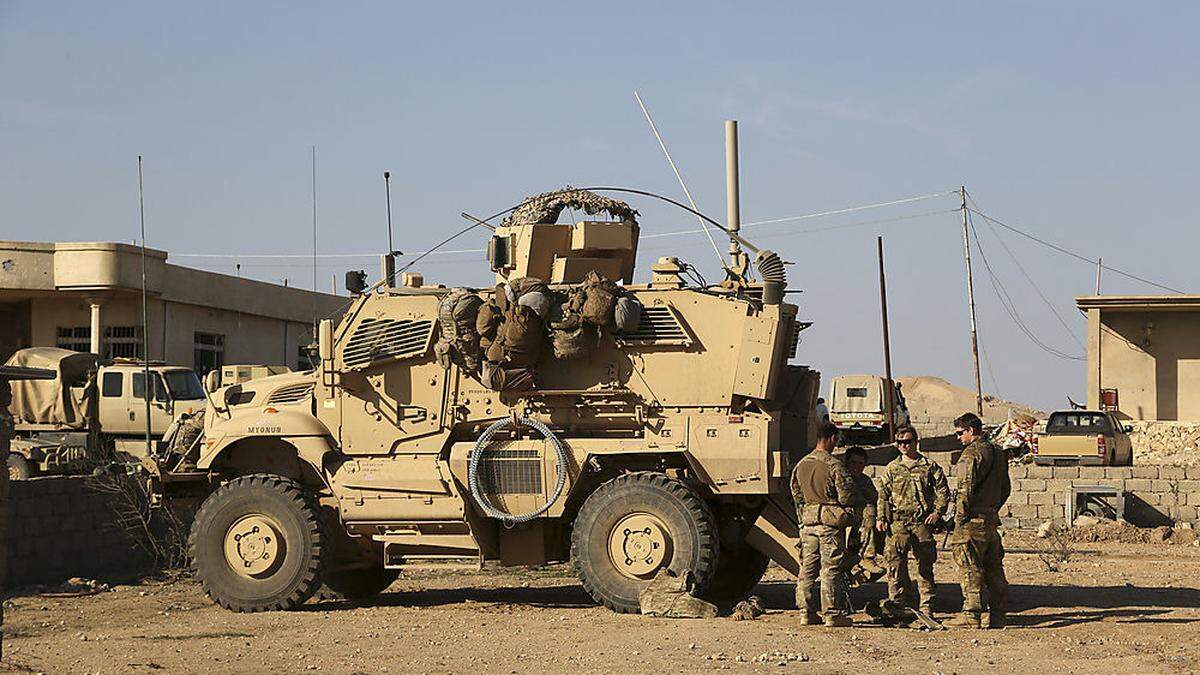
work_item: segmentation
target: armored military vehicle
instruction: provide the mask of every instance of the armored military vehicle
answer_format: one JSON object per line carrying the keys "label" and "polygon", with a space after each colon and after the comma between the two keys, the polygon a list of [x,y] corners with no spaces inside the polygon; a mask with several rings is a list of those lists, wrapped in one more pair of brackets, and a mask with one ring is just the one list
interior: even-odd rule
{"label": "armored military vehicle", "polygon": [[[619,612],[637,612],[639,591],[663,567],[692,574],[699,593],[718,602],[739,599],[759,581],[771,557],[795,571],[795,517],[788,489],[791,462],[810,445],[819,374],[805,366],[790,365],[803,327],[796,305],[784,302],[783,267],[775,253],[754,249],[759,280],[750,278],[748,253],[720,285],[689,280],[690,265],[668,256],[657,260],[647,284],[632,284],[639,229],[635,212],[627,203],[571,188],[529,199],[495,228],[487,254],[498,285],[485,289],[453,289],[407,274],[358,294],[336,326],[326,320],[319,325],[319,364],[314,372],[277,375],[218,389],[205,413],[203,434],[167,464],[184,468],[163,479],[171,489],[205,495],[189,539],[197,575],[212,600],[236,612],[287,609],[305,602],[322,583],[348,597],[364,597],[387,588],[404,564],[419,560],[466,557],[514,566],[572,560],[586,590],[599,602]],[[604,217],[559,224],[564,209]]]}

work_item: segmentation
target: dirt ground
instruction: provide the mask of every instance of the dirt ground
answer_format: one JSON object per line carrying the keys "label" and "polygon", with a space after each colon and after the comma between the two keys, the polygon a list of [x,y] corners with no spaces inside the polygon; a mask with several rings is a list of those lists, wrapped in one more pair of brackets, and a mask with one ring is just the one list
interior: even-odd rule
{"label": "dirt ground", "polygon": [[[1200,669],[1200,547],[1182,545],[1093,542],[1078,544],[1062,571],[1050,573],[1035,550],[1048,545],[1040,539],[1011,536],[1007,561],[1014,614],[1006,630],[924,632],[867,625],[841,629],[800,626],[792,605],[793,583],[781,569],[772,568],[758,590],[769,612],[756,621],[657,619],[615,614],[593,604],[565,565],[533,570],[426,570],[406,572],[388,591],[370,603],[310,602],[302,611],[237,615],[211,605],[194,581],[144,582],[81,598],[18,595],[5,602],[4,667],[40,672],[338,672],[469,672],[770,670],[797,669],[809,672],[891,671],[937,673],[1027,670],[1039,672],[1190,672]],[[951,558],[944,551],[938,563],[940,611],[949,612],[959,608],[961,599]],[[853,591],[856,605],[883,592],[877,584]]]}

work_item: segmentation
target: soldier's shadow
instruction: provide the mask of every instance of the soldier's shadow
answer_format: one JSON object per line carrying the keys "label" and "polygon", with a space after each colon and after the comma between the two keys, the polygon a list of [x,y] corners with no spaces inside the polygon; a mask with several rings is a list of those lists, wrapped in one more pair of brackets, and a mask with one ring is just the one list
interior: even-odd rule
{"label": "soldier's shadow", "polygon": [[[1166,616],[1177,610],[1200,609],[1200,590],[1191,588],[1147,587],[1130,585],[1093,587],[1073,586],[1051,586],[1012,584],[1009,590],[1009,625],[1015,627],[1033,627],[1054,628],[1114,619],[1121,623],[1163,623],[1180,624],[1198,622],[1200,618],[1180,616]],[[793,582],[775,581],[760,584],[754,592],[760,596],[766,609],[791,610],[795,608]],[[956,613],[961,611],[963,599],[959,583],[938,583],[935,608],[938,613]],[[867,602],[886,597],[886,585],[880,582],[850,589],[850,599],[857,609]]]}

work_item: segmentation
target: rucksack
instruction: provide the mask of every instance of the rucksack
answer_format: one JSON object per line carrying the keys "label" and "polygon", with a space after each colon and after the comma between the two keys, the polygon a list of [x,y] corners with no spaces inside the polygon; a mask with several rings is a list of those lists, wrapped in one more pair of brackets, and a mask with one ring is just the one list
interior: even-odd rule
{"label": "rucksack", "polygon": [[483,300],[466,288],[457,288],[451,290],[440,302],[438,312],[440,339],[435,351],[442,366],[448,368],[451,362],[456,363],[473,373],[478,370],[481,356],[480,347],[480,336],[477,330],[477,319]]}

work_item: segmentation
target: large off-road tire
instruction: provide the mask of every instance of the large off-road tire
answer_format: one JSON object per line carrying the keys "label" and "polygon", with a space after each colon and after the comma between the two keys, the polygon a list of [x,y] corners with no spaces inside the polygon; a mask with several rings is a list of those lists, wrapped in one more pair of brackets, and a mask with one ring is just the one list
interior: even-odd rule
{"label": "large off-road tire", "polygon": [[21,480],[27,480],[33,477],[36,473],[31,463],[23,456],[16,453],[10,452],[6,462],[7,466],[8,476],[10,481]]}
{"label": "large off-road tire", "polygon": [[319,600],[361,600],[375,596],[387,589],[399,577],[400,569],[387,569],[380,565],[367,568],[363,568],[329,572],[324,575],[324,585],[317,594]]}
{"label": "large off-road tire", "polygon": [[275,475],[258,474],[237,478],[220,487],[205,500],[197,514],[191,530],[189,545],[193,568],[205,591],[214,602],[227,609],[242,612],[292,609],[304,603],[320,587],[324,561],[324,538],[316,507],[311,498],[297,482]]}
{"label": "large off-road tire", "polygon": [[692,572],[695,582],[695,592],[702,593],[712,579],[719,553],[719,541],[714,517],[707,504],[691,489],[679,481],[655,472],[637,472],[622,475],[603,484],[585,501],[573,525],[571,547],[571,557],[584,587],[596,601],[617,612],[634,613],[640,610],[639,593],[662,567],[668,567],[676,573]]}
{"label": "large off-road tire", "polygon": [[743,542],[735,546],[722,546],[713,577],[702,595],[704,599],[718,605],[734,604],[747,597],[762,579],[770,563],[769,557]]}

